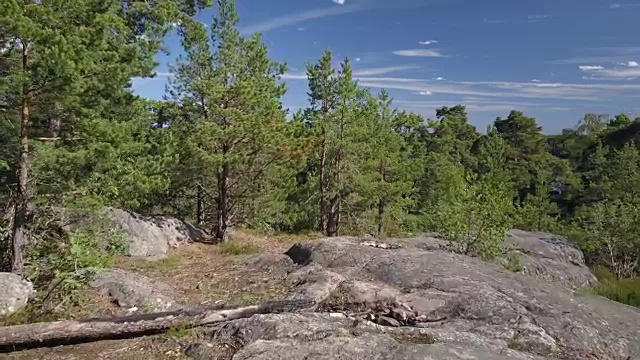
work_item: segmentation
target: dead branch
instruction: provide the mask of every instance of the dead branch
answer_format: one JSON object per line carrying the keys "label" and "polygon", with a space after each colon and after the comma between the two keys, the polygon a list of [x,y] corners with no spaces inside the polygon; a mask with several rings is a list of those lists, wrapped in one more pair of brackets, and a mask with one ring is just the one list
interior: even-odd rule
{"label": "dead branch", "polygon": [[315,302],[308,300],[288,300],[271,302],[251,306],[232,308],[202,308],[113,318],[57,321],[10,326],[0,328],[0,353],[6,353],[31,348],[59,346],[105,340],[123,339],[162,333],[176,327],[190,328],[237,319],[250,317],[257,314],[292,312],[312,307]]}

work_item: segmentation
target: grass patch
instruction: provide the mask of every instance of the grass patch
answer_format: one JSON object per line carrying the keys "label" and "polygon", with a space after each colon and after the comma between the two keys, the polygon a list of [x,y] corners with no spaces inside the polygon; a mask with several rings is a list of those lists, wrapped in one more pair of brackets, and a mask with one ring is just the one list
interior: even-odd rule
{"label": "grass patch", "polygon": [[520,252],[510,252],[505,259],[500,262],[503,268],[512,272],[519,273],[523,271],[524,269]]}
{"label": "grass patch", "polygon": [[178,327],[173,327],[170,329],[165,333],[161,335],[161,339],[162,338],[166,340],[183,338],[187,336],[191,333],[192,329],[191,327],[185,326],[176,326]]}
{"label": "grass patch", "polygon": [[127,258],[121,260],[121,264],[125,267],[133,268],[141,270],[170,270],[175,269],[179,266],[181,262],[181,258],[179,254],[170,254],[164,258],[156,260],[134,260]]}
{"label": "grass patch", "polygon": [[640,307],[640,277],[635,277],[631,278],[616,280],[605,280],[594,286],[589,289],[590,292],[607,298],[614,301],[636,307]]}
{"label": "grass patch", "polygon": [[224,255],[244,255],[262,253],[262,248],[256,244],[251,242],[244,243],[232,239],[220,245],[219,252]]}
{"label": "grass patch", "polygon": [[636,307],[640,307],[640,277],[636,277],[623,279],[616,279],[612,272],[607,268],[598,264],[592,269],[592,273],[598,278],[599,283],[587,289],[587,292],[594,294],[599,295],[614,301]]}

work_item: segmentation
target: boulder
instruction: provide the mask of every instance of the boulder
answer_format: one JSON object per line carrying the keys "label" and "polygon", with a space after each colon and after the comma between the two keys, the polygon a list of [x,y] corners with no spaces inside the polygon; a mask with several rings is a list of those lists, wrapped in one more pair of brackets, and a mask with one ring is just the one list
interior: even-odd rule
{"label": "boulder", "polygon": [[142,275],[119,269],[110,269],[97,274],[90,283],[91,287],[96,289],[105,295],[111,297],[118,306],[138,310],[142,312],[159,312],[179,309],[183,307],[174,300],[173,293],[173,289],[168,285],[158,281],[154,281]]}
{"label": "boulder", "polygon": [[188,243],[204,241],[206,238],[206,234],[192,225],[186,222],[175,218],[163,216],[144,216],[131,212],[114,208],[108,208],[107,214],[124,234],[130,256],[156,259],[165,257],[169,250]]}
{"label": "boulder", "polygon": [[0,315],[8,315],[22,308],[27,304],[29,297],[33,292],[33,284],[29,281],[24,279],[20,276],[12,273],[6,273],[2,272],[0,275],[0,300]]}
{"label": "boulder", "polygon": [[[207,241],[209,238],[205,232],[184,221],[172,217],[162,216],[144,216],[133,212],[115,208],[107,208],[99,212],[92,210],[81,212],[77,210],[57,209],[62,215],[70,219],[64,228],[68,233],[81,229],[97,226],[116,231],[108,236],[123,236],[128,256],[152,260],[164,258],[170,249],[191,243]],[[113,239],[98,239],[105,243]]]}
{"label": "boulder", "polygon": [[[353,303],[383,300],[393,300],[414,311],[413,322],[403,322],[401,328],[427,328],[438,345],[403,346],[379,334],[350,338],[336,336],[336,320],[308,315],[280,315],[302,317],[295,321],[282,318],[276,321],[281,325],[265,325],[264,330],[255,330],[257,319],[240,321],[236,333],[247,334],[246,345],[233,359],[294,358],[332,359],[351,358],[379,358],[383,359],[408,358],[461,359],[466,357],[480,359],[611,359],[640,359],[640,310],[599,297],[580,293],[560,284],[509,271],[497,265],[444,250],[425,250],[406,241],[401,248],[384,248],[362,245],[360,240],[352,238],[328,238],[312,242],[296,244],[286,253],[301,268],[289,276],[293,286],[291,297],[307,297],[323,302],[322,309],[342,311]],[[288,336],[274,337],[274,333],[300,333],[302,328],[313,330],[314,338],[306,340]],[[580,258],[561,244],[566,251],[566,258],[579,264]],[[313,324],[296,325],[305,321]]]}
{"label": "boulder", "polygon": [[597,280],[585,264],[583,253],[567,239],[561,236],[540,232],[529,232],[518,230],[511,230],[505,241],[505,247],[509,250],[504,258],[515,255],[519,260],[523,273],[549,281],[553,281],[572,288],[579,288],[596,284]]}

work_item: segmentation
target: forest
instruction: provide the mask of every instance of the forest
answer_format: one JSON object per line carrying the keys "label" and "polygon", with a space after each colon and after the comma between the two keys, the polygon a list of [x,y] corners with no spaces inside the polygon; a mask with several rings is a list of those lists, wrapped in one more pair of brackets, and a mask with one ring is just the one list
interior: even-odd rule
{"label": "forest", "polygon": [[[326,236],[371,234],[379,238],[432,232],[454,245],[459,252],[489,260],[499,254],[506,231],[513,228],[562,234],[578,244],[601,282],[598,292],[615,300],[640,306],[640,196],[634,189],[640,182],[640,118],[590,113],[560,134],[545,135],[534,119],[517,110],[496,119],[483,133],[470,124],[465,106],[441,107],[432,119],[397,108],[388,92],[359,87],[347,58],[336,69],[329,49],[307,65],[308,107],[291,114],[283,105],[285,64],[271,60],[259,34],[243,38],[238,29],[239,18],[232,0],[205,1],[159,0],[152,3],[138,0],[7,0],[0,15],[0,228],[2,270],[32,276],[37,266],[61,267],[77,262],[78,246],[89,246],[91,238],[77,237],[70,248],[54,245],[66,241],[51,225],[57,208],[85,210],[109,206],[147,214],[164,214],[186,219],[208,231],[217,241],[226,241],[230,228],[246,228],[261,232],[322,233]],[[132,77],[153,77],[157,64],[153,57],[163,50],[163,38],[177,28],[184,52],[173,65],[164,100],[148,100],[132,93]],[[214,5],[216,14],[207,27],[192,18],[196,11]]]}

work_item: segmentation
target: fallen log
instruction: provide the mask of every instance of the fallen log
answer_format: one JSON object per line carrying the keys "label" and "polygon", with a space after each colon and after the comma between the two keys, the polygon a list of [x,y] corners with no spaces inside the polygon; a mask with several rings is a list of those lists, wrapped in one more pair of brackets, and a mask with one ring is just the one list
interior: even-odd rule
{"label": "fallen log", "polygon": [[4,353],[39,347],[47,347],[76,344],[104,340],[112,340],[159,334],[176,327],[191,328],[237,319],[250,317],[257,314],[292,312],[312,307],[315,302],[308,300],[287,300],[270,302],[262,304],[243,307],[229,308],[220,307],[173,311],[102,319],[70,320],[27,324],[4,327],[0,328],[0,353]]}

